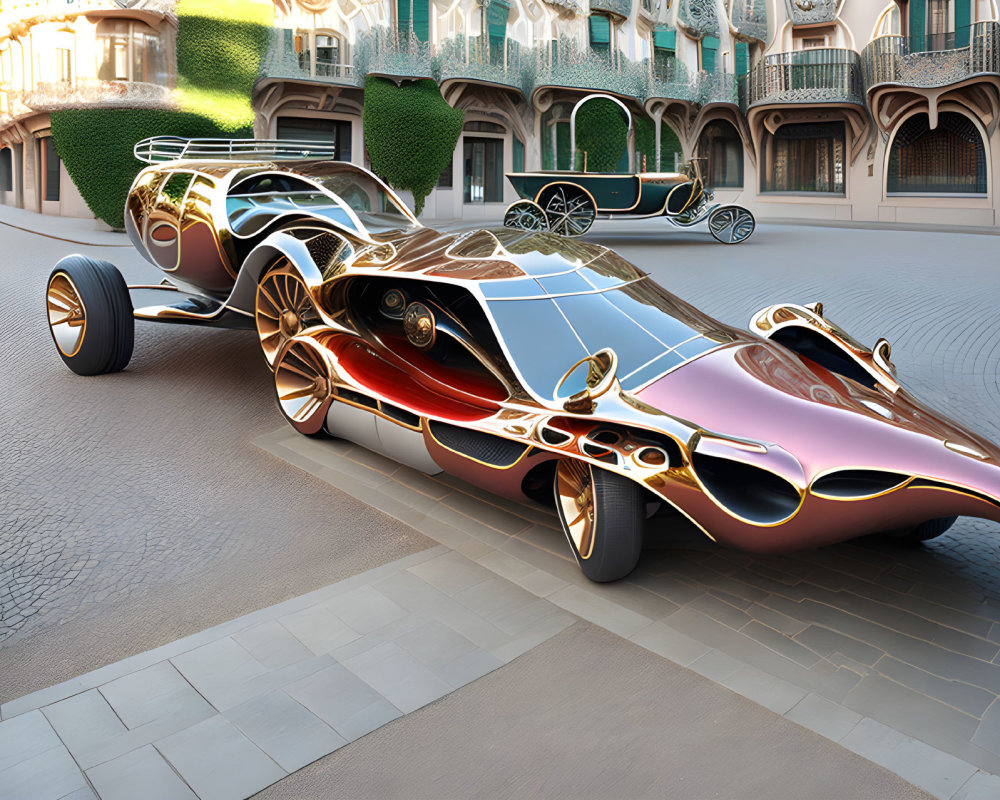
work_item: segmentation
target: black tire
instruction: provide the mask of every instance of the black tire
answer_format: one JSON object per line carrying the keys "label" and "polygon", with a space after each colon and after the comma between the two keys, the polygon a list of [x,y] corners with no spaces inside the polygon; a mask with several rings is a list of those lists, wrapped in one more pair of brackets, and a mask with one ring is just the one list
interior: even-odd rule
{"label": "black tire", "polygon": [[[644,493],[640,486],[627,478],[584,462],[567,459],[557,465],[554,486],[556,509],[564,532],[582,571],[586,577],[595,582],[609,582],[624,578],[634,570],[641,554],[646,507]],[[582,494],[586,494],[586,486],[590,487],[589,502],[592,506],[591,527],[592,533],[582,542],[584,553],[571,531],[572,522],[566,519],[572,505],[569,496],[577,486],[573,481],[578,478],[585,485]]]}
{"label": "black tire", "polygon": [[116,267],[108,262],[72,254],[60,260],[51,273],[47,285],[47,314],[50,332],[62,360],[75,373],[81,375],[96,375],[121,371],[129,364],[134,344],[134,323],[133,308],[126,282]]}
{"label": "black tire", "polygon": [[886,536],[894,541],[907,546],[916,547],[927,541],[939,537],[949,530],[957,520],[957,515],[929,520],[913,527],[887,532]]}

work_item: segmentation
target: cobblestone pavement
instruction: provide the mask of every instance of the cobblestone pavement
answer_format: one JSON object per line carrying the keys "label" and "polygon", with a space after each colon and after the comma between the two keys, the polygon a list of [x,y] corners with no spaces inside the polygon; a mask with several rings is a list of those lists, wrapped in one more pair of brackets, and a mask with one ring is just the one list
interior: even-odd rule
{"label": "cobblestone pavement", "polygon": [[[252,334],[137,322],[135,355],[127,372],[87,379],[72,374],[59,359],[45,324],[44,289],[52,265],[66,254],[81,252],[117,263],[131,282],[158,282],[158,274],[129,247],[86,247],[2,226],[0,288],[7,314],[0,336],[4,357],[0,505],[0,702],[194,632],[428,546],[412,529],[278,462],[248,442],[277,425],[270,378]],[[96,234],[95,239],[126,242],[124,235]]]}

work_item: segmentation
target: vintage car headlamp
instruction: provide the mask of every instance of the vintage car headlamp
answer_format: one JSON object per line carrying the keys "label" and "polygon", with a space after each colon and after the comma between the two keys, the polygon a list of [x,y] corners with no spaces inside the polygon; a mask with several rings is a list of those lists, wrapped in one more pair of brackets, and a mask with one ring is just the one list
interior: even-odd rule
{"label": "vintage car headlamp", "polygon": [[411,344],[420,349],[429,349],[434,343],[436,338],[435,317],[428,307],[419,302],[412,302],[406,308],[403,318],[404,333]]}
{"label": "vintage car headlamp", "polygon": [[392,289],[384,293],[380,303],[380,309],[383,314],[389,318],[398,319],[403,318],[406,308],[406,296],[402,290],[398,289]]}

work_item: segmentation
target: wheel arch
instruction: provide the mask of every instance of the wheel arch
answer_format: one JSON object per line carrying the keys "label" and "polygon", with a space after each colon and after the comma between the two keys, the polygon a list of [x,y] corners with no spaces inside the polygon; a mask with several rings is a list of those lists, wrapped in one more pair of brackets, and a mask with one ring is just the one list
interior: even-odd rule
{"label": "wheel arch", "polygon": [[249,313],[253,313],[257,286],[265,270],[279,258],[284,256],[298,273],[303,282],[311,291],[319,289],[323,282],[322,272],[315,262],[305,242],[284,231],[278,231],[269,235],[250,252],[242,264],[235,284],[225,305]]}

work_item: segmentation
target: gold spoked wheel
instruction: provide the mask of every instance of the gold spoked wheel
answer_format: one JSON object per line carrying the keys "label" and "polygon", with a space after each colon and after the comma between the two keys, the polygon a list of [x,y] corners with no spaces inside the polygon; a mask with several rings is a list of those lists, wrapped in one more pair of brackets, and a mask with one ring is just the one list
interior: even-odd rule
{"label": "gold spoked wheel", "polygon": [[72,357],[76,355],[83,341],[86,325],[86,309],[75,284],[66,273],[60,271],[52,275],[47,290],[47,308],[49,325],[55,342],[58,348],[65,356]]}
{"label": "gold spoked wheel", "polygon": [[555,185],[544,190],[538,198],[538,204],[544,210],[548,223],[548,227],[551,232],[566,236],[580,236],[587,232],[595,220],[597,211],[596,206],[588,194],[578,187],[571,185]]}
{"label": "gold spoked wheel", "polygon": [[593,548],[593,537],[595,521],[595,512],[592,475],[590,464],[573,460],[563,460],[557,465],[556,486],[556,494],[566,532],[572,543],[579,558],[585,560],[591,556]]}
{"label": "gold spoked wheel", "polygon": [[309,328],[322,322],[308,289],[292,266],[284,258],[267,271],[258,285],[255,308],[256,327],[267,363],[272,366],[281,348],[288,340]]}
{"label": "gold spoked wheel", "polygon": [[274,365],[274,378],[278,405],[287,420],[301,433],[312,436],[323,434],[327,412],[332,401],[331,370],[320,345],[309,339],[293,339],[288,341],[279,353]]}
{"label": "gold spoked wheel", "polygon": [[708,224],[711,235],[718,241],[725,244],[737,244],[747,239],[755,230],[755,221],[752,213],[748,210],[739,206],[723,206],[712,211],[708,218]]}

